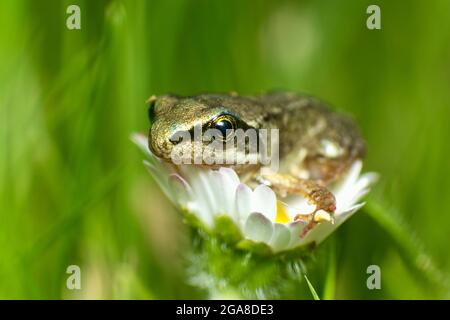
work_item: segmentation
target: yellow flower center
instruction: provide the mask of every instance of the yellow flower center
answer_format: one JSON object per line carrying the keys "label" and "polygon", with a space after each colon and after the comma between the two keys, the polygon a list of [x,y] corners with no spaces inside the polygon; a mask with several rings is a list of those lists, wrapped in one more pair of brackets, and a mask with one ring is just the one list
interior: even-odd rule
{"label": "yellow flower center", "polygon": [[290,219],[283,204],[279,201],[277,201],[277,212],[275,220],[276,222],[284,224],[290,222]]}

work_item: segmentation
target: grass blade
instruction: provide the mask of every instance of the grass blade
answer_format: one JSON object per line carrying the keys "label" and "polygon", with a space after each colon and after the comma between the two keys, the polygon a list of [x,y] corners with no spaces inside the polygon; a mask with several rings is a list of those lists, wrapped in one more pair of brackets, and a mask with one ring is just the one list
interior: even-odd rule
{"label": "grass blade", "polygon": [[320,300],[320,299],[316,291],[311,283],[308,278],[306,274],[304,274],[304,277],[308,285],[308,287],[315,301],[316,300]]}

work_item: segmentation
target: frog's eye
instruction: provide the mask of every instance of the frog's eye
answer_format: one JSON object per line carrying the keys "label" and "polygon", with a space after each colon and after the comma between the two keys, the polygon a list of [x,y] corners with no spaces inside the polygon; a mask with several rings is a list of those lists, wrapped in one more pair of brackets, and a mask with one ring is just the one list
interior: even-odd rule
{"label": "frog's eye", "polygon": [[234,118],[232,116],[228,115],[221,115],[212,121],[210,128],[216,129],[220,131],[222,138],[223,141],[227,140],[232,136],[234,131],[236,128],[236,122]]}

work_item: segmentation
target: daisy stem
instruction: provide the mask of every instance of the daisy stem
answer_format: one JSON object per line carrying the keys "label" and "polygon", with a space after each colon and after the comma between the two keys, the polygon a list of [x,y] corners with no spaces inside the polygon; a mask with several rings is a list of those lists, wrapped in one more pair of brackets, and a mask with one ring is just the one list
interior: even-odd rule
{"label": "daisy stem", "polygon": [[335,298],[336,278],[336,244],[335,239],[330,239],[329,249],[328,256],[328,267],[325,282],[323,293],[323,300],[332,300]]}

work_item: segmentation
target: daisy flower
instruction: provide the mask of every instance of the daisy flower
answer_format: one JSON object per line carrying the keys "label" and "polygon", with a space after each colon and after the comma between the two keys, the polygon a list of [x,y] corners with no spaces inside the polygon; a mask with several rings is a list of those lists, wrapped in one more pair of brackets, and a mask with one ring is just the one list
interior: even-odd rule
{"label": "daisy flower", "polygon": [[172,166],[161,161],[150,152],[146,135],[136,134],[131,137],[134,142],[145,154],[147,158],[144,162],[146,166],[167,197],[178,206],[193,215],[208,230],[214,230],[221,218],[228,218],[237,229],[240,237],[237,242],[238,247],[249,247],[263,244],[271,253],[278,253],[320,243],[363,206],[365,202],[360,202],[361,198],[369,192],[371,186],[377,179],[377,173],[367,173],[361,174],[362,162],[356,161],[345,176],[338,181],[331,189],[336,198],[336,210],[333,217],[321,210],[315,214],[314,219],[318,223],[302,237],[300,237],[308,223],[300,220],[294,221],[294,217],[302,213],[309,213],[314,211],[315,206],[308,203],[306,199],[299,195],[290,195],[284,198],[279,198],[271,188],[262,183],[253,189],[240,181],[239,177],[233,169],[223,167],[217,170],[207,169],[188,165]]}

